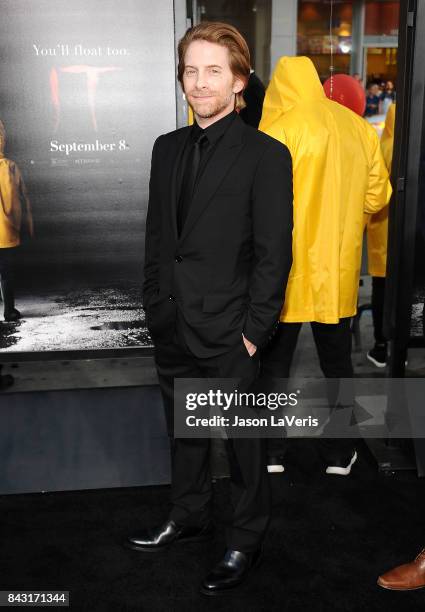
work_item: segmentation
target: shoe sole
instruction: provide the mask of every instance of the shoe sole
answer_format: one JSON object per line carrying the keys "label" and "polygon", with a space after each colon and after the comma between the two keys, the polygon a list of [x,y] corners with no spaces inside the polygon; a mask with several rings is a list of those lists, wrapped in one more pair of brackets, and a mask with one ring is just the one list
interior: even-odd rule
{"label": "shoe sole", "polygon": [[283,473],[285,470],[284,466],[282,465],[268,465],[267,468],[268,473]]}
{"label": "shoe sole", "polygon": [[[225,595],[229,595],[233,593],[238,594],[243,588],[247,586],[247,580],[245,579],[244,581],[232,587],[222,589],[213,591],[208,590],[201,587],[199,592],[203,595],[207,597],[213,597]],[[257,560],[247,573],[247,578],[253,570],[257,568],[262,563],[262,559],[263,555],[261,553]]]}
{"label": "shoe sole", "polygon": [[212,540],[215,534],[213,534],[206,536],[199,536],[190,538],[178,539],[174,541],[167,545],[155,548],[153,547],[145,547],[136,545],[129,542],[125,542],[125,546],[130,549],[140,552],[158,553],[164,551],[168,549],[174,545],[196,543],[204,542]]}
{"label": "shoe sole", "polygon": [[356,450],[349,464],[346,468],[337,466],[328,466],[326,470],[327,475],[328,474],[333,474],[345,476],[349,475],[352,467],[358,458]]}
{"label": "shoe sole", "polygon": [[375,359],[368,353],[367,352],[366,358],[371,362],[377,367],[379,368],[383,368],[386,367],[387,363],[385,362],[380,362]]}
{"label": "shoe sole", "polygon": [[380,584],[379,581],[377,581],[377,585],[387,590],[398,591],[412,591],[421,589],[425,588],[425,584],[420,586],[415,587],[403,588],[402,588],[387,586]]}

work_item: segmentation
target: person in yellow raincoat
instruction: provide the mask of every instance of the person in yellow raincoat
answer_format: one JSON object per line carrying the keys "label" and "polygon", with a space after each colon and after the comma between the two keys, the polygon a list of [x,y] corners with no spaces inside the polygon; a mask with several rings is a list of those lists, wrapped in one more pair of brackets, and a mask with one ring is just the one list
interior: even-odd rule
{"label": "person in yellow raincoat", "polygon": [[[287,378],[302,323],[310,321],[323,373],[326,378],[351,378],[353,374],[351,355],[351,317],[356,313],[363,235],[363,215],[377,213],[388,203],[391,192],[388,174],[381,152],[379,140],[373,128],[363,119],[347,108],[327,98],[313,63],[307,57],[281,57],[277,64],[266,92],[259,129],[282,142],[288,147],[293,159],[294,205],[293,261],[278,329],[263,356],[263,374],[267,377]],[[332,444],[321,444],[328,473],[348,475],[357,456],[351,442],[334,440]],[[278,468],[280,459],[274,459]]]}
{"label": "person in yellow raincoat", "polygon": [[20,313],[15,307],[14,290],[14,276],[15,262],[17,249],[21,243],[21,233],[26,232],[31,238],[33,234],[33,224],[30,204],[20,170],[15,162],[6,158],[4,154],[6,135],[5,128],[0,120],[0,282],[4,311],[4,321],[15,321],[22,317]]}
{"label": "person in yellow raincoat", "polygon": [[[378,367],[385,367],[387,360],[387,342],[383,332],[383,319],[387,252],[388,230],[388,219],[389,207],[387,206],[380,211],[371,216],[367,216],[367,239],[368,261],[368,271],[372,278],[372,310],[374,330],[375,345],[367,354],[367,358]],[[389,173],[391,172],[394,138],[395,116],[395,103],[389,107],[386,117],[385,126],[381,138],[381,148],[384,160]]]}

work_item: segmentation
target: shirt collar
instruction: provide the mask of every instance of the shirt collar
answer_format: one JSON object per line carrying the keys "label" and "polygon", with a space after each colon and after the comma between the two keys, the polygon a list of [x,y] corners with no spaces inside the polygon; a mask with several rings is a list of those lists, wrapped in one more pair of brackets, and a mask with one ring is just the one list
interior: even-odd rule
{"label": "shirt collar", "polygon": [[195,120],[192,129],[192,139],[195,139],[202,133],[206,135],[208,139],[208,143],[213,146],[224,134],[237,115],[237,111],[232,111],[232,112],[212,124],[204,129],[200,128]]}

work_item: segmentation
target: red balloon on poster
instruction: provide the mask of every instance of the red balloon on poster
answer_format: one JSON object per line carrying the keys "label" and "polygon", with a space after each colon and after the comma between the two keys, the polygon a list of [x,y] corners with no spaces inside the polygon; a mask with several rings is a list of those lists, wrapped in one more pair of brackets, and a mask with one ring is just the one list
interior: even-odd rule
{"label": "red balloon on poster", "polygon": [[345,106],[359,115],[363,116],[366,106],[366,95],[362,84],[352,77],[345,74],[338,74],[333,76],[333,86],[332,99],[330,94],[331,86],[331,78],[328,78],[323,85],[326,96],[331,99]]}

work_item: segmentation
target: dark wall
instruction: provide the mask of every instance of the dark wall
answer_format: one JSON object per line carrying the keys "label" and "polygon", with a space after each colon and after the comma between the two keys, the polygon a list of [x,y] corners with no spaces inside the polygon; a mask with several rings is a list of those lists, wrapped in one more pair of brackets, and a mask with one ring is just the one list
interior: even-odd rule
{"label": "dark wall", "polygon": [[0,396],[0,494],[137,486],[169,483],[170,478],[169,467],[169,447],[164,415],[158,387],[147,386],[122,389],[94,389],[88,390],[8,394]]}

